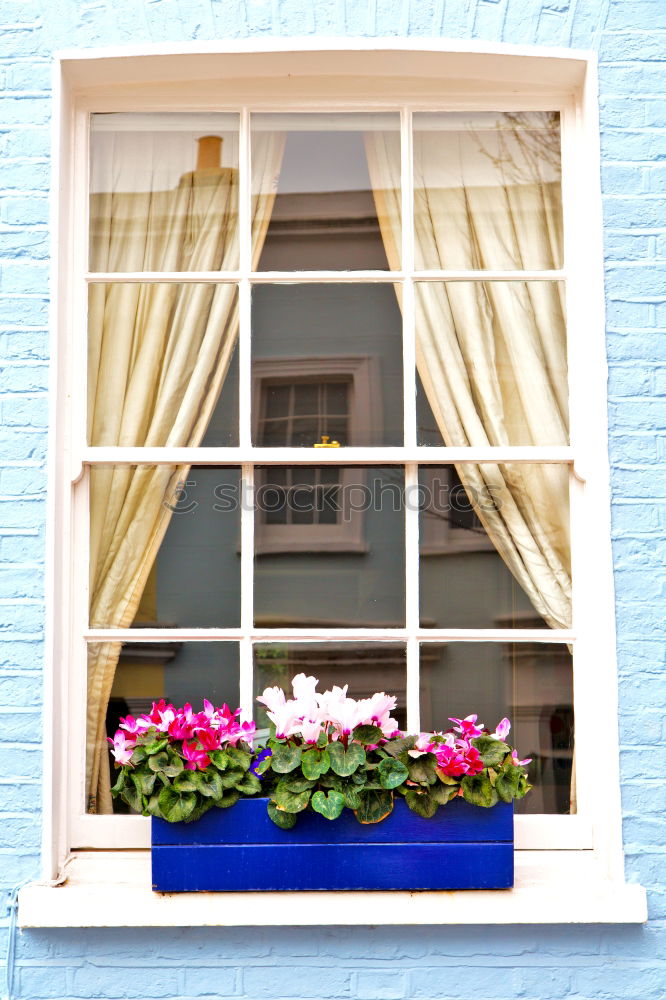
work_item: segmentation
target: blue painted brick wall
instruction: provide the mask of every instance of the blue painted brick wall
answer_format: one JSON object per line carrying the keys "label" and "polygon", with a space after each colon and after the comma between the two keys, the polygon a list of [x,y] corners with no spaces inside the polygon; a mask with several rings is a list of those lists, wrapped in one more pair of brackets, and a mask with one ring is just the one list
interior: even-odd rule
{"label": "blue painted brick wall", "polygon": [[[666,895],[660,885],[666,854],[663,790],[666,678],[662,664],[666,506],[664,475],[666,408],[666,0],[359,0],[0,0],[0,499],[0,892],[38,873],[41,690],[48,342],[49,61],[53,49],[154,41],[292,35],[435,36],[599,48],[607,271],[610,443],[613,472],[613,527],[618,619],[624,824],[627,876],[649,888],[650,921],[646,927],[328,929],[43,931],[20,934],[17,950],[17,995],[26,998],[247,998],[318,998],[483,1000],[662,1000],[666,995]],[[5,953],[6,925],[0,904],[0,957]]]}

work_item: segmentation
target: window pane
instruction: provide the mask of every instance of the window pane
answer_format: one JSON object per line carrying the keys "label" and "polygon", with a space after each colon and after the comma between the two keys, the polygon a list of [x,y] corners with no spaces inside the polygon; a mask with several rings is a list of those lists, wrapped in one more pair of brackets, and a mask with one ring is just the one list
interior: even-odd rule
{"label": "window pane", "polygon": [[252,186],[255,215],[269,221],[262,249],[263,227],[255,224],[254,255],[260,270],[340,270],[379,269],[398,268],[400,239],[395,239],[394,230],[400,228],[400,131],[398,114],[302,114],[280,115],[261,114],[252,116]]}
{"label": "window pane", "polygon": [[233,114],[114,113],[91,115],[90,269],[94,271],[183,271],[236,270],[238,262],[238,116]]}
{"label": "window pane", "polygon": [[255,552],[255,619],[258,626],[267,627],[319,625],[333,627],[360,625],[367,627],[404,627],[405,617],[403,468],[326,467],[276,469],[261,466],[256,471]]}
{"label": "window pane", "polygon": [[451,113],[422,113],[414,115],[414,175],[415,257],[417,269],[553,269],[562,267],[561,159],[559,114],[555,112]]}
{"label": "window pane", "polygon": [[[91,626],[99,628],[148,627],[235,627],[240,622],[240,478],[238,469],[192,467],[185,475],[182,466],[106,466],[92,468],[90,478]],[[154,541],[163,535],[158,547]]]}
{"label": "window pane", "polygon": [[457,466],[422,467],[420,471],[420,609],[422,627],[459,628],[499,628],[571,627],[571,593],[569,495],[569,468],[561,465],[464,463]]}
{"label": "window pane", "polygon": [[475,446],[530,445],[556,446],[568,444],[568,406],[567,351],[563,282],[436,282],[416,284],[416,326],[419,393],[417,398],[418,444],[423,445]]}
{"label": "window pane", "polygon": [[88,442],[94,446],[235,446],[238,442],[238,367],[235,355],[238,335],[238,300],[236,285],[144,283],[122,283],[114,284],[90,284],[88,302]]}
{"label": "window pane", "polygon": [[[288,286],[267,285],[254,287],[252,299],[253,438],[256,445],[311,447],[325,436],[341,445],[363,446],[402,445],[403,433],[402,319],[393,286],[374,284],[299,284]],[[289,422],[284,436],[267,423],[277,416]]]}
{"label": "window pane", "polygon": [[423,731],[448,730],[451,726],[450,717],[463,718],[473,713],[492,731],[503,717],[508,716],[513,726],[508,740],[518,751],[521,759],[534,758],[527,771],[534,790],[514,805],[518,813],[567,813],[572,811],[572,776],[574,732],[572,672],[572,657],[566,645],[554,643],[477,643],[421,643],[420,665],[421,677],[421,727]]}
{"label": "window pane", "polygon": [[[280,686],[291,696],[291,684],[293,677],[300,673],[317,676],[319,682],[317,690],[323,692],[337,686],[348,685],[348,696],[355,699],[369,698],[374,692],[383,691],[398,698],[396,707],[391,713],[403,730],[406,725],[406,650],[404,644],[395,643],[346,642],[312,643],[276,643],[254,644],[254,694],[259,696],[267,686]],[[254,717],[258,728],[267,728],[270,724],[263,706],[255,702]]]}
{"label": "window pane", "polygon": [[[204,697],[217,707],[226,702],[235,712],[239,701],[239,647],[235,642],[192,642],[156,641],[144,642],[138,641],[122,643],[89,643],[88,648],[88,726],[98,726],[99,737],[89,740],[87,763],[87,802],[89,812],[105,812],[111,807],[110,786],[115,780],[115,768],[106,738],[115,734],[121,718],[130,714],[136,717],[150,711],[153,702],[163,699],[179,708],[189,702],[195,711],[201,711]],[[104,677],[111,686],[108,705],[104,704],[99,692]],[[131,811],[127,805],[119,800],[113,800],[112,811],[126,814]],[[103,758],[108,757],[112,783],[107,780]]]}

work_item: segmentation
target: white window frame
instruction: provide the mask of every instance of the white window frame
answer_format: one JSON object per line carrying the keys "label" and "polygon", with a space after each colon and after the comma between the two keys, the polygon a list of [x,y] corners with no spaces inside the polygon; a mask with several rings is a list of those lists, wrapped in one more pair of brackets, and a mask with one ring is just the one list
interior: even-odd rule
{"label": "white window frame", "polygon": [[[617,732],[617,688],[607,449],[606,380],[596,61],[594,53],[469,42],[314,38],[167,45],[59,54],[54,68],[54,287],[49,536],[43,856],[45,879],[67,878],[64,889],[37,883],[21,891],[19,919],[22,926],[353,923],[477,923],[480,904],[487,923],[633,922],[646,920],[645,890],[624,884]],[[405,407],[405,447],[373,449],[373,460],[406,465],[407,485],[417,486],[417,463],[532,461],[568,463],[570,469],[574,594],[574,623],[570,630],[484,630],[482,639],[574,643],[578,814],[574,816],[519,816],[516,821],[516,888],[507,892],[391,893],[391,906],[379,908],[362,894],[330,894],[311,919],[300,894],[236,894],[231,908],[214,894],[157,896],[150,891],[148,851],[131,849],[148,845],[148,819],[82,815],[86,640],[123,639],[124,631],[88,629],[86,545],[76,546],[88,533],[84,482],[92,462],[240,464],[250,487],[253,463],[314,464],[307,449],[252,449],[248,432],[239,449],[88,448],[85,441],[86,405],[81,389],[86,371],[87,120],[92,111],[233,110],[243,103],[241,155],[248,162],[248,109],[282,111],[291,101],[298,110],[400,110],[405,133],[413,110],[560,110],[562,123],[565,268],[550,272],[513,272],[513,280],[567,280],[571,446],[554,448],[417,448],[415,408]],[[418,727],[418,639],[479,641],[478,630],[419,629],[417,592],[418,516],[407,511],[407,673],[408,726]],[[328,274],[336,280],[402,283],[405,316],[413,315],[413,280],[507,279],[503,272],[414,272],[411,237],[410,149],[403,146],[403,271]],[[249,407],[251,380],[249,344],[250,192],[241,180],[241,268],[234,276],[240,287],[240,405]],[[245,712],[251,711],[251,642],[264,636],[253,625],[247,572],[243,582],[245,616],[240,630],[179,630],[175,639],[238,639],[241,647],[241,697]],[[405,399],[413,398],[416,373],[413,329],[404,338]],[[322,274],[254,274],[253,281],[322,281]],[[241,527],[242,561],[253,560],[253,521],[245,516]],[[335,629],[335,639],[386,638],[386,633]],[[346,448],[345,463],[367,463],[366,449]],[[167,274],[122,275],[129,281],[171,280]],[[187,273],[179,281],[218,281],[219,275]],[[316,463],[339,462],[339,455],[325,449],[316,453]],[[595,757],[595,741],[604,732],[604,766]],[[169,638],[167,630],[140,634],[146,641]],[[311,630],[307,639],[328,638],[325,630]],[[113,851],[85,850],[105,845]],[[85,848],[69,853],[74,842]]]}
{"label": "white window frame", "polygon": [[[352,446],[365,446],[376,440],[376,435],[382,426],[382,407],[378,363],[376,358],[357,356],[317,357],[254,359],[252,365],[253,433],[256,441],[260,415],[258,402],[263,382],[276,379],[299,381],[304,378],[325,381],[327,377],[340,376],[349,379],[349,439]],[[259,517],[255,521],[255,555],[285,552],[366,552],[369,548],[363,537],[364,516],[362,510],[345,510],[343,518],[336,525],[269,525]],[[344,467],[340,483],[347,488],[364,481],[363,471],[353,473],[349,467]],[[347,448],[335,450],[342,464]]]}

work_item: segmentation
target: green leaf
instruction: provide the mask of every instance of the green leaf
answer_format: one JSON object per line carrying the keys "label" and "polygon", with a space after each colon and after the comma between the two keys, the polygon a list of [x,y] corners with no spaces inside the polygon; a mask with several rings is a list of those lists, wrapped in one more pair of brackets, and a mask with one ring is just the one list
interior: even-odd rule
{"label": "green leaf", "polygon": [[166,819],[159,807],[159,793],[154,793],[150,797],[144,809],[144,814],[149,814],[161,819]]}
{"label": "green leaf", "polygon": [[423,793],[411,790],[405,794],[405,800],[409,808],[414,812],[420,816],[428,819],[434,816],[438,808],[438,804],[434,796],[427,792]]}
{"label": "green leaf", "polygon": [[236,787],[242,781],[245,776],[246,772],[239,769],[233,768],[219,774],[219,777],[222,787],[226,789]]}
{"label": "green leaf", "polygon": [[413,748],[416,742],[416,737],[412,735],[391,740],[382,745],[383,750],[392,757],[397,757],[401,754]]}
{"label": "green leaf", "polygon": [[166,751],[162,751],[149,757],[147,761],[148,765],[151,770],[156,772],[160,771],[167,776],[173,777],[182,772],[184,766],[182,760],[175,754],[170,755]]}
{"label": "green leaf", "polygon": [[229,747],[225,752],[232,766],[247,771],[250,766],[252,758],[251,754],[234,747]]}
{"label": "green leaf", "polygon": [[225,771],[229,765],[229,755],[224,751],[216,750],[209,753],[208,755],[212,763],[221,771]]}
{"label": "green leaf", "polygon": [[218,808],[228,808],[236,804],[240,798],[240,792],[235,789],[229,789],[224,791],[223,797],[213,803]]}
{"label": "green leaf", "polygon": [[165,786],[160,793],[158,800],[159,807],[165,819],[170,822],[175,822],[184,821],[193,811],[197,804],[197,795],[194,793],[180,793],[170,786]]}
{"label": "green leaf", "polygon": [[145,752],[147,756],[153,755],[164,749],[168,744],[168,738],[154,740],[144,746]]}
{"label": "green leaf", "polygon": [[155,773],[142,768],[134,770],[131,774],[131,779],[139,793],[144,796],[150,796],[154,788],[156,777]]}
{"label": "green leaf", "polygon": [[331,768],[331,764],[328,749],[320,750],[313,747],[302,754],[301,764],[301,768],[303,775],[306,779],[316,781]]}
{"label": "green leaf", "polygon": [[297,813],[302,811],[307,807],[312,792],[308,789],[298,793],[290,792],[279,783],[274,792],[272,798],[276,805],[282,810],[289,813]]}
{"label": "green leaf", "polygon": [[257,775],[262,775],[270,769],[272,757],[268,756],[263,759],[257,764],[255,766],[254,770]]}
{"label": "green leaf", "polygon": [[331,743],[328,749],[331,769],[338,775],[342,777],[350,776],[366,763],[366,754],[364,748],[357,743],[351,743],[346,750],[341,742],[337,742]]}
{"label": "green leaf", "polygon": [[278,808],[273,801],[269,801],[267,808],[268,814],[271,820],[279,827],[286,830],[292,829],[297,824],[297,815],[292,813],[286,812]]}
{"label": "green leaf", "polygon": [[497,776],[494,787],[500,799],[505,802],[511,802],[519,793],[522,769],[510,763],[502,769],[501,773]]}
{"label": "green leaf", "polygon": [[210,798],[202,798],[198,797],[196,806],[190,815],[186,818],[185,822],[188,823],[194,822],[199,819],[215,805],[214,800]]}
{"label": "green leaf", "polygon": [[236,783],[235,788],[244,796],[250,796],[258,794],[261,790],[261,783],[257,777],[251,772],[244,773],[242,779]]}
{"label": "green leaf", "polygon": [[190,779],[195,786],[197,791],[205,798],[220,799],[224,793],[224,787],[221,775],[215,770],[211,769],[207,769],[203,771],[190,771]]}
{"label": "green leaf", "polygon": [[436,774],[440,782],[446,785],[454,785],[458,786],[459,782],[459,778],[456,778],[446,774],[441,768],[437,767],[436,770]]}
{"label": "green leaf", "polygon": [[380,727],[373,725],[362,725],[355,728],[352,733],[352,740],[365,745],[378,744],[383,737],[382,731]]}
{"label": "green leaf", "polygon": [[278,745],[273,751],[271,759],[271,765],[273,770],[278,773],[288,773],[296,769],[301,762],[302,752],[300,747],[293,747],[286,745]]}
{"label": "green leaf", "polygon": [[472,745],[479,751],[481,761],[486,766],[494,766],[500,764],[504,759],[507,753],[510,753],[510,747],[505,743],[489,736],[483,735],[471,740]]}
{"label": "green leaf", "polygon": [[122,792],[122,798],[130,808],[137,812],[141,813],[143,809],[142,797],[132,782],[128,782],[125,786]]}
{"label": "green leaf", "polygon": [[197,790],[197,786],[192,777],[193,772],[184,769],[180,774],[176,776],[173,782],[173,787],[180,792],[192,792]]}
{"label": "green leaf", "polygon": [[409,771],[407,767],[397,759],[385,758],[379,765],[378,770],[382,787],[386,789],[393,789],[404,783],[409,775]]}
{"label": "green leaf", "polygon": [[488,808],[496,804],[498,800],[498,793],[493,787],[486,772],[480,774],[471,776],[467,775],[462,778],[461,783],[465,800],[475,805]]}
{"label": "green leaf", "polygon": [[409,776],[411,780],[422,784],[434,784],[437,779],[437,775],[436,771],[437,765],[437,760],[434,754],[427,753],[417,758],[413,759],[408,768],[409,772]]}
{"label": "green leaf", "polygon": [[315,792],[311,800],[311,805],[314,811],[320,814],[329,820],[334,820],[340,816],[345,806],[345,795],[334,790],[330,790],[327,794],[322,791]]}
{"label": "green leaf", "polygon": [[444,805],[459,795],[459,787],[457,783],[453,786],[447,785],[443,785],[438,782],[428,788],[428,793],[433,800],[439,805]]}
{"label": "green leaf", "polygon": [[379,789],[381,790],[363,790],[359,792],[360,804],[354,811],[357,819],[363,824],[371,824],[379,822],[389,815],[393,808],[393,796],[391,792],[387,790]]}
{"label": "green leaf", "polygon": [[114,785],[111,789],[111,792],[114,797],[117,797],[121,792],[125,785],[126,779],[127,771],[123,766],[119,772],[116,783]]}
{"label": "green leaf", "polygon": [[297,775],[297,776],[281,779],[280,785],[290,792],[297,793],[311,789],[315,786],[316,781]]}
{"label": "green leaf", "polygon": [[146,758],[146,754],[145,747],[141,745],[137,745],[134,750],[131,757],[131,763],[135,766],[143,762]]}
{"label": "green leaf", "polygon": [[360,790],[352,785],[348,785],[341,790],[345,800],[345,806],[354,811],[360,808],[361,804],[361,794]]}

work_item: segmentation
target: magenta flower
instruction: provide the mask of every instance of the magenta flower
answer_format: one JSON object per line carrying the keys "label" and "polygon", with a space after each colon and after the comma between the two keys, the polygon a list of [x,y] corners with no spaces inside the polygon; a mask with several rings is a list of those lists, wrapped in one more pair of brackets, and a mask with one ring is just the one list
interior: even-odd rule
{"label": "magenta flower", "polygon": [[532,758],[520,759],[518,757],[517,751],[514,749],[511,754],[513,764],[516,766],[526,766],[532,762]]}
{"label": "magenta flower", "polygon": [[511,729],[511,724],[509,719],[505,717],[499,722],[495,731],[492,735],[493,738],[501,741],[505,741]]}
{"label": "magenta flower", "polygon": [[183,755],[186,761],[185,765],[185,769],[192,770],[203,770],[210,765],[211,762],[205,751],[197,745],[195,741],[190,742],[184,741],[182,747]]}
{"label": "magenta flower", "polygon": [[133,752],[136,745],[136,739],[128,736],[119,729],[113,738],[107,737],[108,742],[112,745],[111,752],[116,762],[121,765],[129,764]]}
{"label": "magenta flower", "polygon": [[483,724],[477,724],[478,715],[474,714],[462,719],[449,717],[449,721],[455,723],[454,730],[467,739],[475,738],[483,734],[484,729]]}

